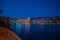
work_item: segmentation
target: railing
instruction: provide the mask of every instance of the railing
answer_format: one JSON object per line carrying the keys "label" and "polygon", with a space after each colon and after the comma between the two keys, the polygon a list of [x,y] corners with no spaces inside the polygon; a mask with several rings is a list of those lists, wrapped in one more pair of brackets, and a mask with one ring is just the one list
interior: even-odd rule
{"label": "railing", "polygon": [[20,38],[12,32],[6,28],[0,27],[0,40],[21,40],[21,38]]}

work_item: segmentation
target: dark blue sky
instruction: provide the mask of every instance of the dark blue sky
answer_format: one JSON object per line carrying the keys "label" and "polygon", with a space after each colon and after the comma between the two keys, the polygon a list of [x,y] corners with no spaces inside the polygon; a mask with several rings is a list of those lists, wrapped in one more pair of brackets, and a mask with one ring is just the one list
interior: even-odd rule
{"label": "dark blue sky", "polygon": [[21,18],[34,17],[41,17],[54,16],[60,16],[60,1],[58,0],[4,0],[0,1],[2,4],[2,8],[4,11],[4,16],[14,17],[13,18],[15,17],[17,18]]}

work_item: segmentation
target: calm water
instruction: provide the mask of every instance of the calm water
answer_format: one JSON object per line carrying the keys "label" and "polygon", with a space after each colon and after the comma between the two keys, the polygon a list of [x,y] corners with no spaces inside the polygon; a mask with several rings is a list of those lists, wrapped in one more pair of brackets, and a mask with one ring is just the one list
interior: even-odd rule
{"label": "calm water", "polygon": [[[13,32],[15,33],[24,40],[60,40],[60,25],[58,24],[48,24],[40,25],[34,24],[30,24],[30,26],[27,26],[27,24],[24,25],[24,29],[22,29],[22,25],[18,23],[16,25],[15,24],[13,28],[11,27]],[[27,28],[30,27],[30,29]]]}

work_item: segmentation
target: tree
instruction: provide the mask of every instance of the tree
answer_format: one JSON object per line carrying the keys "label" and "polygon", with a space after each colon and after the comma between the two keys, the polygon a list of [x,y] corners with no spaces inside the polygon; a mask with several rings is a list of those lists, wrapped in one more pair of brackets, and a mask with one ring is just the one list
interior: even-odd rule
{"label": "tree", "polygon": [[0,14],[3,14],[3,10],[0,9]]}

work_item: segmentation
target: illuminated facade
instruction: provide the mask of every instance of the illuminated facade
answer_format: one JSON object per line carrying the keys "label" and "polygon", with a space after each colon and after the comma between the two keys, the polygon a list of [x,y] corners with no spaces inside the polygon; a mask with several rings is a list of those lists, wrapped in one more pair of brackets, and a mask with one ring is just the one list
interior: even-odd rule
{"label": "illuminated facade", "polygon": [[[15,18],[3,17],[1,15],[0,19],[0,23],[2,24],[0,24],[1,26],[4,22],[5,26],[6,26],[14,27],[14,29],[18,22],[19,23],[20,23],[22,29],[26,28],[24,26],[27,26],[25,25],[30,26],[31,23],[36,24],[42,25],[47,24],[60,24],[60,17],[44,17],[32,18],[28,17],[27,19],[19,19]],[[26,27],[29,29],[30,29],[30,27]],[[14,25],[15,26],[13,26],[13,25]]]}

